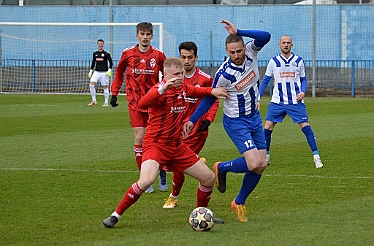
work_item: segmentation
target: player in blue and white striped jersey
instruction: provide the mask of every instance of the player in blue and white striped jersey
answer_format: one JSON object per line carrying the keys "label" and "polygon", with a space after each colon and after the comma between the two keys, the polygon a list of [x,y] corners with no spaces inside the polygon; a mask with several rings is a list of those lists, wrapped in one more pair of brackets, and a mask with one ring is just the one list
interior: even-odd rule
{"label": "player in blue and white striped jersey", "polygon": [[305,71],[304,62],[302,58],[292,53],[291,49],[293,45],[291,36],[285,35],[280,38],[279,46],[281,53],[271,59],[268,64],[265,74],[260,86],[260,95],[262,96],[270,80],[274,77],[274,84],[271,102],[269,106],[265,120],[264,132],[266,140],[266,149],[267,153],[266,157],[268,165],[270,162],[270,151],[271,135],[276,124],[283,121],[284,117],[288,114],[292,119],[294,123],[298,123],[302,131],[305,135],[308,143],[312,151],[316,168],[322,168],[323,166],[319,154],[315,136],[308,122],[308,116],[304,102],[304,98],[306,93],[308,82],[306,78]]}
{"label": "player in blue and white striped jersey", "polygon": [[[223,193],[226,189],[226,176],[227,172],[240,172],[245,173],[243,180],[242,186],[236,198],[232,201],[231,206],[237,215],[237,219],[241,222],[247,222],[245,202],[248,197],[260,180],[262,173],[266,167],[266,147],[261,118],[257,106],[260,97],[259,92],[259,74],[257,54],[270,40],[271,34],[265,31],[255,30],[239,30],[233,24],[226,20],[220,22],[225,24],[225,28],[230,34],[226,39],[226,51],[229,57],[220,67],[216,73],[214,81],[213,87],[225,87],[230,97],[224,101],[224,107],[223,124],[226,132],[243,156],[236,159],[224,162],[215,162],[214,167],[216,178],[216,185],[219,191]],[[212,106],[216,99],[213,97],[205,97],[195,112],[185,126],[185,135],[197,120]],[[248,37],[253,39],[245,44],[242,36]]]}

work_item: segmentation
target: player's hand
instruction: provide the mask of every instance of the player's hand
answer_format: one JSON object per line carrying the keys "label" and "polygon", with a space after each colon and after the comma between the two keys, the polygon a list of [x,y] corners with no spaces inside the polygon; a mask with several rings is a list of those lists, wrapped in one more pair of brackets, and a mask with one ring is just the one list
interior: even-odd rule
{"label": "player's hand", "polygon": [[260,110],[260,101],[258,101],[256,105],[257,110]]}
{"label": "player's hand", "polygon": [[182,83],[183,81],[184,80],[178,77],[173,77],[175,78],[172,78],[168,80],[163,84],[162,89],[164,91],[165,91],[171,88],[172,87],[176,87],[176,88],[180,86]]}
{"label": "player's hand", "polygon": [[93,70],[91,68],[88,74],[88,78],[91,78],[92,76]]}
{"label": "player's hand", "polygon": [[305,93],[303,92],[299,92],[301,93],[297,94],[296,100],[298,101],[296,102],[299,102],[303,100],[305,96]]}
{"label": "player's hand", "polygon": [[237,34],[237,28],[233,24],[226,20],[222,19],[220,23],[222,23],[227,24],[223,27],[230,33],[228,34]]}
{"label": "player's hand", "polygon": [[218,98],[225,99],[229,98],[229,96],[226,89],[223,87],[216,87],[218,88],[213,88],[211,92],[212,95]]}
{"label": "player's hand", "polygon": [[207,119],[204,120],[203,121],[202,119],[201,124],[197,131],[199,132],[202,131],[208,130],[209,125],[210,127],[211,122]]}
{"label": "player's hand", "polygon": [[109,68],[106,74],[107,77],[111,77],[111,74],[112,70],[110,69]]}
{"label": "player's hand", "polygon": [[182,137],[186,139],[191,131],[194,125],[191,121],[189,121],[185,123],[183,127],[182,136]]}
{"label": "player's hand", "polygon": [[117,103],[117,96],[112,96],[110,102],[110,103],[112,107],[116,107],[120,104]]}

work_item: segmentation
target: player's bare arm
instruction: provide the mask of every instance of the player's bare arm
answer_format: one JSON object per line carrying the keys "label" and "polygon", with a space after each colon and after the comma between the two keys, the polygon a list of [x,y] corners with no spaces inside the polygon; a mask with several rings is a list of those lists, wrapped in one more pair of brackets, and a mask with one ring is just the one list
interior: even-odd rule
{"label": "player's bare arm", "polygon": [[223,27],[231,34],[237,34],[237,28],[233,24],[226,20],[222,19],[220,23],[222,23],[227,24]]}

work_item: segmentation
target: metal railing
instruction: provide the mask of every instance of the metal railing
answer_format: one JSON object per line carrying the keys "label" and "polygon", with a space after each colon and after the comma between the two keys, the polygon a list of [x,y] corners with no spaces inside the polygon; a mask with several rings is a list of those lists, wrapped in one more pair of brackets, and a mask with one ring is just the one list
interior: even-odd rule
{"label": "metal railing", "polygon": [[[27,60],[3,59],[0,64],[0,92],[37,93],[88,93],[88,80],[87,75],[91,61],[83,60],[78,61],[64,60]],[[374,60],[351,61],[333,60],[317,60],[316,64],[314,85],[316,89],[323,90],[340,90],[349,91],[351,96],[355,97],[357,91],[374,92]],[[213,77],[215,73],[223,61],[213,60],[215,61],[197,60],[197,66]],[[309,89],[312,83],[312,61],[305,61],[307,78],[310,84]],[[264,75],[268,61],[259,61],[260,77]],[[113,75],[117,65],[119,61],[114,61]]]}

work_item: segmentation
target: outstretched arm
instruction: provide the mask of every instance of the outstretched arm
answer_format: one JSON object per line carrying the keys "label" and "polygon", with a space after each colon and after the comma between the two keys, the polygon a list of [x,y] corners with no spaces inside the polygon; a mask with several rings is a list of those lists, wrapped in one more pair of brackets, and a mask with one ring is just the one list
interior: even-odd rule
{"label": "outstretched arm", "polygon": [[237,34],[237,28],[230,22],[226,20],[222,19],[220,23],[224,23],[225,24],[224,28],[230,33],[228,34]]}
{"label": "outstretched arm", "polygon": [[236,28],[235,25],[224,19],[220,22],[225,24],[224,28],[231,34],[235,34],[239,36],[244,36],[249,37],[254,39],[254,42],[257,47],[262,47],[264,46],[270,41],[271,35],[269,32],[258,30],[241,30]]}

